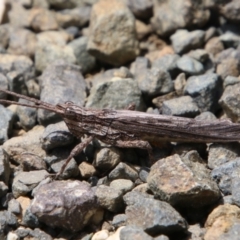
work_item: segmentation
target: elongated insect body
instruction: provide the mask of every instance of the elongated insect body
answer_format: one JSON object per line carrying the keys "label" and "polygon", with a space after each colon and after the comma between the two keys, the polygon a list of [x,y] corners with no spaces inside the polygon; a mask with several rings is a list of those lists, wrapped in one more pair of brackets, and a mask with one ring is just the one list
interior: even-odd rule
{"label": "elongated insect body", "polygon": [[73,157],[81,151],[91,142],[94,137],[106,143],[120,147],[127,147],[142,148],[148,150],[149,156],[152,157],[152,150],[151,143],[158,141],[187,142],[202,142],[206,143],[213,142],[227,142],[240,141],[240,124],[231,122],[230,120],[217,120],[205,121],[192,119],[188,118],[169,116],[151,114],[129,110],[115,110],[107,109],[99,110],[89,109],[75,105],[70,102],[54,105],[32,98],[6,90],[0,88],[0,91],[4,92],[10,95],[25,99],[33,103],[33,105],[0,99],[0,103],[9,104],[13,104],[35,108],[45,109],[60,114],[72,134],[79,138],[84,135],[87,136],[86,140],[75,147],[66,161],[58,175],[62,173],[70,160]]}

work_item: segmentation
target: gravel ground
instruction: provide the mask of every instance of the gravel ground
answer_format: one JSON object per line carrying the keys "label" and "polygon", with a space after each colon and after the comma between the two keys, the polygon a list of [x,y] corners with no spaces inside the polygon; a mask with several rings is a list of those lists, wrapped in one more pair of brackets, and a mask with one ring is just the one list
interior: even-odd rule
{"label": "gravel ground", "polygon": [[[0,8],[0,88],[26,95],[54,105],[70,101],[77,105],[95,109],[125,109],[134,102],[137,111],[198,119],[203,121],[227,118],[240,123],[240,0],[205,1],[183,0],[176,1],[170,0],[71,0],[67,1],[51,0],[1,0]],[[186,240],[238,240],[240,233],[240,143],[162,143],[156,138],[157,147],[153,146],[155,163],[151,164],[146,150],[131,148],[118,148],[95,139],[78,155],[71,160],[58,180],[54,180],[48,175],[58,173],[72,149],[80,142],[84,140],[84,136],[73,136],[63,120],[55,113],[45,110],[13,105],[0,105],[0,239],[15,240],[29,239],[50,240],[77,239],[90,240],[165,240],[169,239]],[[0,93],[0,98],[26,103],[30,102]]]}

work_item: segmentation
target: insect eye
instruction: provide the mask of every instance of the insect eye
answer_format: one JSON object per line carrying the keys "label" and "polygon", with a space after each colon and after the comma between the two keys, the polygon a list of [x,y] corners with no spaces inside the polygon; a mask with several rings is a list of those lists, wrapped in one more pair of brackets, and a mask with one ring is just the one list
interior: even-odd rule
{"label": "insect eye", "polygon": [[73,102],[71,101],[66,101],[65,104],[68,105],[73,105]]}
{"label": "insect eye", "polygon": [[74,110],[70,107],[67,107],[65,110],[65,114],[69,116],[74,116],[75,114]]}

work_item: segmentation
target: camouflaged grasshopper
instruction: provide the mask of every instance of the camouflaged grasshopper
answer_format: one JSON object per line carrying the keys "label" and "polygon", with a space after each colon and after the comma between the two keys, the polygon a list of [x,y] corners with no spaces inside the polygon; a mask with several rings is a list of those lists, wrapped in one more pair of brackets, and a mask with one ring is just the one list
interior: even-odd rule
{"label": "camouflaged grasshopper", "polygon": [[120,110],[104,109],[102,110],[90,109],[78,106],[71,102],[67,102],[63,104],[53,105],[34,98],[29,97],[2,89],[1,91],[13,96],[28,100],[35,105],[21,103],[7,100],[0,99],[0,103],[9,104],[13,104],[35,108],[45,109],[58,114],[62,117],[72,134],[78,138],[85,136],[85,139],[74,148],[65,162],[57,176],[61,175],[64,171],[71,158],[78,154],[95,138],[107,144],[119,147],[147,149],[150,159],[152,159],[152,145],[157,145],[163,141],[178,142],[201,142],[205,143],[218,142],[229,142],[240,141],[240,124],[231,122],[230,120],[208,120],[204,121],[181,117],[159,115],[129,110]]}

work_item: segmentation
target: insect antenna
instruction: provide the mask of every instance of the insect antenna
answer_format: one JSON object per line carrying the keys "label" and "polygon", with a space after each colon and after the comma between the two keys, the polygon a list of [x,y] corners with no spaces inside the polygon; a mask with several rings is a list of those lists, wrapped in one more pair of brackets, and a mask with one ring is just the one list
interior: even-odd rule
{"label": "insect antenna", "polygon": [[4,92],[8,94],[19,98],[24,99],[30,102],[34,103],[34,105],[29,104],[25,103],[22,103],[14,101],[2,99],[0,99],[0,103],[7,104],[13,104],[21,106],[29,107],[33,108],[42,109],[48,110],[59,114],[63,114],[63,111],[59,109],[54,105],[44,102],[40,100],[23,95],[13,92],[3,89],[0,88],[0,92]]}

